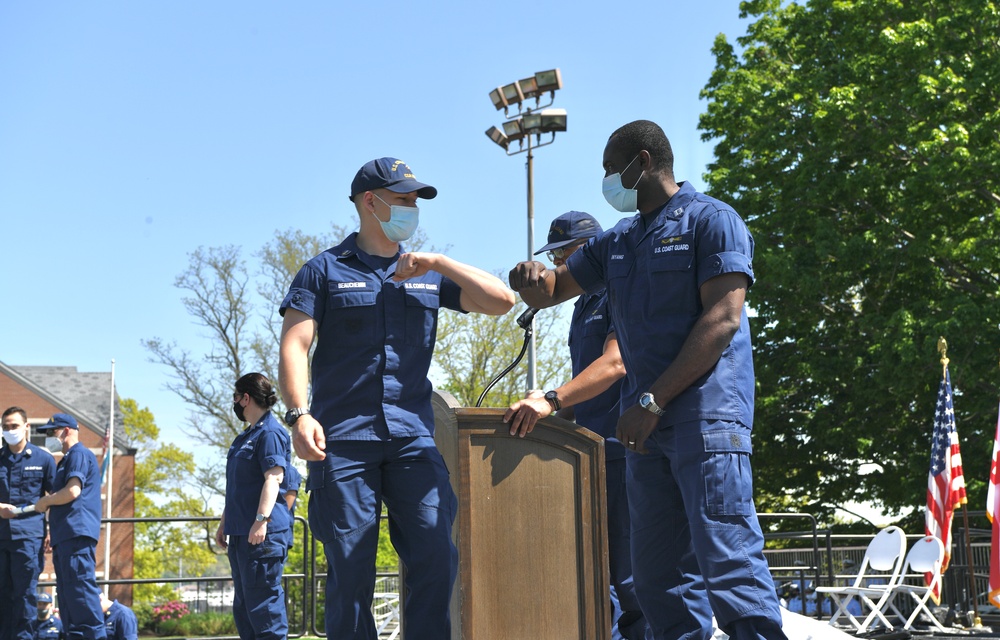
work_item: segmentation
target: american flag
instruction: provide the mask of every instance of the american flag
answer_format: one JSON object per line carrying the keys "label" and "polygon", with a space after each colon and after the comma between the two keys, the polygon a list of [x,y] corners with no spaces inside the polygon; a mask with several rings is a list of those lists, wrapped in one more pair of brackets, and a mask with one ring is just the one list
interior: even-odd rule
{"label": "american flag", "polygon": [[[949,375],[946,369],[938,393],[934,422],[927,499],[927,507],[925,525],[925,534],[937,536],[944,544],[945,554],[940,570],[944,572],[950,561],[952,542],[951,527],[954,508],[967,502],[965,485],[958,437],[954,415],[953,401]],[[936,602],[938,594],[934,594]]]}
{"label": "american flag", "polygon": [[991,545],[989,583],[989,600],[995,606],[1000,606],[1000,416],[998,416],[997,429],[994,443],[987,499],[987,515],[991,523]]}

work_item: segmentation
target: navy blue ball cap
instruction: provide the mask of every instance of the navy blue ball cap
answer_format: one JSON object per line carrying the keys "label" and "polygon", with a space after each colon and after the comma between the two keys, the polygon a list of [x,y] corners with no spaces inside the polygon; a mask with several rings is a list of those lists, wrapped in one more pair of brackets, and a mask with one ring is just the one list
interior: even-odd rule
{"label": "navy blue ball cap", "polygon": [[37,594],[36,595],[36,603],[52,603],[52,597],[48,593],[42,592]]}
{"label": "navy blue ball cap", "polygon": [[576,211],[570,211],[555,218],[551,223],[547,238],[548,243],[533,254],[538,255],[546,251],[562,247],[581,239],[595,237],[602,232],[602,227],[594,217],[587,213]]}
{"label": "navy blue ball cap", "polygon": [[76,419],[69,415],[64,413],[54,413],[46,424],[36,427],[36,431],[42,431],[54,429],[65,428],[79,429]]}
{"label": "navy blue ball cap", "polygon": [[377,189],[382,188],[398,193],[406,193],[417,192],[419,198],[432,199],[437,196],[437,188],[417,181],[411,169],[404,161],[389,157],[383,157],[366,163],[357,173],[352,183],[350,198],[352,202],[357,194]]}

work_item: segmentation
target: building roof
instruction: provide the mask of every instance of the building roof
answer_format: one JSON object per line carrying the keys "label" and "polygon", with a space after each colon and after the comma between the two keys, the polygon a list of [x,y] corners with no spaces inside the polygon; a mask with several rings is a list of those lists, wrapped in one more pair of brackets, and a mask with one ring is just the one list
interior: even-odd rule
{"label": "building roof", "polygon": [[[79,372],[75,366],[12,366],[0,362],[0,370],[37,394],[75,417],[82,425],[103,436],[109,421],[109,405],[111,390],[111,372]],[[130,448],[122,427],[123,415],[120,406],[120,399],[115,389],[114,396],[114,438],[115,446],[125,453]]]}

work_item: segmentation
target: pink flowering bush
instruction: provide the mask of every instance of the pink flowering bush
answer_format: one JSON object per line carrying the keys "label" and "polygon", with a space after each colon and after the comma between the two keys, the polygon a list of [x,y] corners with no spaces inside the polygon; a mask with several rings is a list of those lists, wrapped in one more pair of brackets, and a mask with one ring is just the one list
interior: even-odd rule
{"label": "pink flowering bush", "polygon": [[189,614],[189,608],[182,602],[174,600],[153,608],[152,612],[154,621],[158,624],[164,621],[169,620],[179,619]]}

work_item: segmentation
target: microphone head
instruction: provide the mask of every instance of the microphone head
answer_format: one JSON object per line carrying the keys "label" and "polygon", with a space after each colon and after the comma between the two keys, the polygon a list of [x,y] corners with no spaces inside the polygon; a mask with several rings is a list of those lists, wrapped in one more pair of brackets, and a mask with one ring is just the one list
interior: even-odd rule
{"label": "microphone head", "polygon": [[529,307],[516,319],[517,324],[523,329],[528,329],[531,325],[533,319],[540,309]]}

